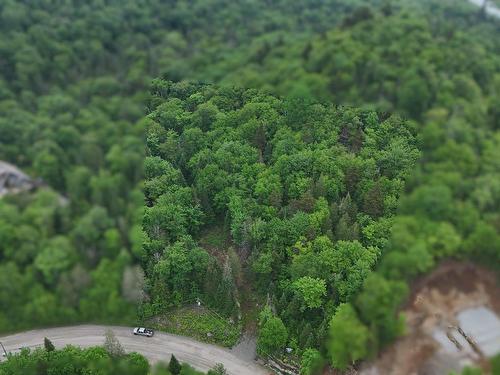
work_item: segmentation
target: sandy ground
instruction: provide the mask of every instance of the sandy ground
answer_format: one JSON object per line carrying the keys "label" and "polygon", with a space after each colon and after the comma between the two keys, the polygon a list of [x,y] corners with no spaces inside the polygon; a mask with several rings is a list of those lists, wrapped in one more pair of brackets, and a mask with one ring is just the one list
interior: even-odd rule
{"label": "sandy ground", "polygon": [[481,366],[487,371],[487,363],[479,358],[470,357],[467,353],[456,354],[446,351],[433,337],[438,329],[446,333],[452,326],[458,325],[457,314],[464,310],[483,306],[500,316],[500,288],[496,275],[491,271],[471,263],[463,262],[447,261],[442,264],[433,272],[421,278],[414,283],[409,301],[403,309],[407,323],[407,334],[385,349],[373,363],[365,363],[359,373],[363,375],[435,375],[448,374],[450,370],[457,370],[469,363]]}
{"label": "sandy ground", "polygon": [[58,349],[68,345],[87,347],[104,344],[104,333],[107,328],[111,328],[127,352],[137,352],[143,355],[152,363],[160,361],[169,361],[172,353],[182,362],[187,362],[197,369],[205,372],[212,368],[218,363],[222,363],[230,375],[263,375],[271,373],[246,356],[239,356],[227,349],[195,341],[189,338],[158,332],[151,338],[136,336],[132,335],[132,329],[128,327],[110,327],[91,325],[83,325],[79,326],[54,328],[29,331],[0,338],[7,351],[18,351],[20,347],[28,347],[33,348],[43,345],[44,336],[49,338]]}

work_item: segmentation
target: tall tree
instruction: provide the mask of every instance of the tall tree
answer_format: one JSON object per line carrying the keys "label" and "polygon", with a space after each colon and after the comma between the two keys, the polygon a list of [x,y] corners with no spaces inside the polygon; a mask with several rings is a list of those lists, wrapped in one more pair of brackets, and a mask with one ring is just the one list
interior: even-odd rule
{"label": "tall tree", "polygon": [[181,371],[181,366],[174,354],[172,354],[169,362],[168,369],[172,375],[179,375]]}
{"label": "tall tree", "polygon": [[329,340],[327,345],[331,364],[337,369],[344,370],[349,366],[355,363],[357,360],[365,358],[368,354],[368,346],[370,338],[370,334],[368,329],[359,319],[354,309],[351,304],[347,303],[339,306],[335,314],[330,321]]}

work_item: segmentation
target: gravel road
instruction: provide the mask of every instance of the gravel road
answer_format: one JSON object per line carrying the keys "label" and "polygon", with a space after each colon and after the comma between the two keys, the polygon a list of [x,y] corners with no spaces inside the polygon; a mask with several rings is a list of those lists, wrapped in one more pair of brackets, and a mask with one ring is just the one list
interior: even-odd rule
{"label": "gravel road", "polygon": [[49,338],[58,349],[68,345],[87,347],[104,344],[104,334],[107,327],[112,330],[127,352],[137,352],[143,355],[152,363],[160,361],[168,362],[172,353],[182,362],[186,362],[199,370],[206,371],[215,366],[216,363],[222,363],[230,375],[266,375],[271,373],[259,365],[253,360],[236,355],[227,349],[203,343],[184,337],[158,332],[151,338],[132,335],[132,328],[115,326],[109,327],[93,325],[80,325],[82,326],[63,327],[28,331],[8,336],[0,337],[0,341],[8,352],[16,352],[22,347],[34,348],[43,345],[44,336]]}

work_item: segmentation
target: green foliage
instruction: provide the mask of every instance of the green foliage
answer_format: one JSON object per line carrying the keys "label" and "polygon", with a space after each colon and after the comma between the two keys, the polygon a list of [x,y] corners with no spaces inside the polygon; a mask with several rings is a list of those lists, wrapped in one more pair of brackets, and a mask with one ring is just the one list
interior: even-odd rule
{"label": "green foliage", "polygon": [[[0,213],[0,331],[86,320],[120,322],[133,320],[138,299],[124,292],[132,265],[143,265],[148,303],[142,307],[150,316],[199,297],[228,316],[235,311],[233,274],[220,258],[200,246],[199,231],[222,221],[255,275],[258,292],[271,298],[289,334],[302,348],[317,347],[326,333],[331,314],[340,302],[350,302],[373,336],[370,348],[381,346],[401,332],[396,311],[405,294],[399,280],[408,280],[428,271],[444,257],[465,257],[492,265],[498,264],[500,188],[499,41],[497,24],[475,16],[466,1],[404,0],[395,2],[373,1],[367,8],[362,0],[291,1],[279,0],[263,4],[218,0],[165,4],[159,0],[137,3],[128,1],[38,2],[5,0],[0,6],[0,112],[0,158],[15,164],[47,185],[33,194],[1,198]],[[159,72],[176,81],[190,79],[223,83],[227,88],[154,80],[147,104],[149,116],[142,120],[146,86]],[[293,286],[310,279],[323,279],[326,287],[312,294]],[[373,109],[332,108],[327,101]],[[143,132],[148,149],[142,183]],[[370,277],[378,289],[365,282],[375,266],[381,278]],[[146,194],[146,208],[142,213],[140,187]],[[387,112],[400,113],[411,121],[405,122]],[[374,304],[370,296],[377,295],[384,303]],[[233,85],[264,90],[237,89]],[[401,196],[399,216],[394,217]]]}
{"label": "green foliage", "polygon": [[227,347],[232,347],[237,343],[240,335],[240,326],[231,322],[219,315],[203,307],[187,307],[183,308],[171,310],[163,315],[160,315],[151,323],[159,329],[176,334],[193,337],[201,341],[216,344]]}
{"label": "green foliage", "polygon": [[44,247],[34,260],[34,264],[37,269],[41,271],[47,283],[52,284],[58,277],[61,272],[67,270],[74,262],[75,257],[74,250],[67,238],[62,236],[60,237],[55,237],[50,240],[46,247]]}
{"label": "green foliage", "polygon": [[[392,278],[407,279],[428,271],[442,258],[464,255],[488,264],[497,263],[498,251],[493,245],[487,250],[476,240],[485,236],[483,243],[496,243],[498,209],[500,202],[498,192],[498,152],[498,74],[500,43],[487,41],[486,35],[498,34],[497,23],[474,17],[470,5],[457,1],[446,3],[429,0],[418,3],[403,1],[392,4],[389,11],[375,3],[370,12],[362,9],[347,16],[340,27],[335,27],[323,35],[299,41],[294,38],[271,42],[271,51],[261,63],[240,65],[236,68],[224,61],[219,62],[220,71],[233,71],[225,76],[225,82],[241,82],[253,87],[272,87],[272,92],[287,93],[293,88],[309,87],[313,97],[331,99],[336,103],[351,104],[404,114],[412,120],[412,126],[419,131],[423,154],[401,205],[403,220],[415,220],[422,224],[413,226],[413,232],[401,244],[400,227],[394,230],[394,237],[386,246],[382,263],[382,273]],[[389,138],[391,145],[383,150],[370,150],[380,156],[376,164],[382,170],[415,163],[419,153],[408,148],[408,142],[398,136]],[[379,180],[364,185],[365,201],[357,207],[375,218],[398,201],[390,196],[381,197],[381,192],[387,192],[384,182]],[[351,214],[342,213],[334,232],[338,239],[356,240],[360,237]],[[370,172],[370,166],[354,159],[347,171],[348,186],[359,178],[359,171]],[[356,144],[357,132],[347,129],[339,139]],[[276,69],[286,61],[288,69]],[[352,199],[358,197],[349,189]],[[364,236],[368,227],[360,229]],[[374,142],[378,147],[384,143]]]}
{"label": "green foliage", "polygon": [[215,365],[215,367],[208,372],[207,375],[228,375],[228,373],[223,364],[219,363]]}
{"label": "green foliage", "polygon": [[321,354],[318,350],[312,348],[308,348],[303,352],[301,360],[300,373],[302,375],[315,375],[320,374],[323,368],[324,364],[324,360]]}
{"label": "green foliage", "polygon": [[[148,115],[146,173],[146,206],[143,219],[146,284],[151,301],[143,308],[152,312],[200,299],[222,312],[222,304],[214,301],[230,301],[233,297],[230,271],[213,250],[208,253],[198,245],[199,232],[218,224],[222,218],[240,252],[248,255],[260,294],[268,293],[270,283],[274,289],[270,292],[284,299],[276,313],[298,343],[312,345],[317,342],[314,332],[328,316],[323,306],[326,301],[333,301],[333,306],[352,299],[361,289],[363,282],[378,260],[381,250],[378,245],[388,240],[389,231],[378,234],[374,241],[360,235],[365,226],[375,226],[395,213],[396,206],[392,204],[402,192],[405,177],[418,154],[412,128],[397,117],[382,118],[375,112],[322,104],[301,94],[284,99],[253,89],[228,88],[183,82],[177,83],[159,79],[153,82]],[[271,343],[269,339],[286,338],[288,333],[279,337],[265,336],[279,325],[277,318],[261,326],[260,352],[267,355],[281,348],[287,342]],[[184,138],[197,136],[197,147],[184,148]],[[312,324],[306,338],[298,340],[306,321]],[[214,285],[227,285],[224,291]]]}
{"label": "green foliage", "polygon": [[[116,357],[102,347],[93,347],[84,349],[68,346],[60,350],[49,350],[37,349],[32,352],[28,349],[12,355],[6,361],[0,362],[0,375],[16,375],[20,374],[31,375],[47,374],[76,375],[98,374],[103,375],[173,375],[177,374],[184,375],[203,375],[203,372],[197,371],[187,364],[180,364],[173,355],[168,366],[161,362],[151,369],[146,358],[139,354],[134,352]],[[209,371],[217,371],[213,374],[225,374],[224,368],[218,365],[215,369]],[[176,366],[172,366],[173,361]]]}
{"label": "green foliage", "polygon": [[261,318],[257,344],[257,351],[260,355],[265,356],[277,353],[281,350],[284,350],[287,340],[288,334],[285,326],[280,318],[275,316],[272,316],[263,320]]}
{"label": "green foliage", "polygon": [[181,370],[181,366],[180,364],[174,355],[172,353],[172,355],[169,362],[168,369],[172,375],[179,375],[179,374]]}
{"label": "green foliage", "polygon": [[366,279],[364,283],[362,292],[357,297],[355,303],[359,311],[361,320],[365,322],[370,328],[379,345],[382,346],[389,343],[398,336],[404,333],[405,326],[403,317],[396,312],[408,293],[408,288],[405,283],[398,281],[386,280],[380,274],[372,273]]}
{"label": "green foliage", "polygon": [[463,246],[466,253],[473,258],[488,261],[500,262],[500,236],[494,227],[483,222],[478,222],[474,230],[464,242]]}
{"label": "green foliage", "polygon": [[136,353],[132,353],[116,358],[112,357],[102,348],[98,347],[94,347],[86,349],[80,349],[72,346],[68,346],[60,350],[53,350],[49,351],[38,349],[33,351],[27,350],[22,351],[9,357],[7,361],[0,363],[0,373],[7,375],[24,374],[29,375],[33,375],[49,373],[65,375],[82,375],[92,373],[96,373],[104,375],[120,374],[127,375],[149,375],[149,365],[144,357]]}
{"label": "green foliage", "polygon": [[[459,375],[482,375],[483,373],[483,371],[479,368],[467,366],[463,368]],[[455,375],[458,373],[453,372],[449,374],[451,375]]]}
{"label": "green foliage", "polygon": [[497,354],[490,360],[492,373],[493,375],[497,375],[500,374],[500,354]]}
{"label": "green foliage", "polygon": [[196,370],[189,365],[188,364],[184,364],[182,367],[180,372],[179,375],[204,375],[204,373]]}
{"label": "green foliage", "polygon": [[307,308],[317,308],[321,306],[323,302],[322,300],[326,294],[326,284],[324,280],[320,279],[316,279],[306,276],[296,280],[292,285],[301,296],[304,301]]}
{"label": "green foliage", "polygon": [[[162,284],[162,287],[167,289],[169,293],[163,297],[171,299],[166,303],[177,305],[184,301],[188,295],[192,301],[197,294],[197,285],[201,285],[203,280],[202,276],[208,266],[209,260],[208,254],[202,249],[195,246],[191,238],[186,237],[164,249],[164,255],[154,266],[154,275],[158,278],[158,282]],[[195,294],[189,295],[194,292]]]}
{"label": "green foliage", "polygon": [[162,362],[159,362],[153,367],[151,375],[172,375],[168,369],[168,365]]}
{"label": "green foliage", "polygon": [[353,307],[349,304],[341,304],[338,308],[335,314],[330,321],[330,327],[329,331],[330,335],[327,346],[330,357],[330,361],[334,367],[343,370],[356,361],[365,358],[368,354],[368,344],[370,340],[370,334],[368,329],[359,319]]}
{"label": "green foliage", "polygon": [[125,351],[118,339],[116,337],[114,333],[111,329],[107,329],[105,333],[105,337],[104,348],[111,357],[120,357],[125,355]]}

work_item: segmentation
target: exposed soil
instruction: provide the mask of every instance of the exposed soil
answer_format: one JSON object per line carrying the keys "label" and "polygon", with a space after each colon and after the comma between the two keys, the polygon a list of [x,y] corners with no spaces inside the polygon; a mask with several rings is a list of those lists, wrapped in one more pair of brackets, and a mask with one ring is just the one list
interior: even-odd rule
{"label": "exposed soil", "polygon": [[[444,329],[448,327],[457,325],[456,314],[465,309],[480,306],[486,306],[500,316],[500,287],[498,281],[498,275],[488,269],[469,262],[449,261],[442,262],[432,273],[418,279],[412,286],[409,300],[403,309],[407,323],[407,335],[399,339],[392,345],[385,349],[373,363],[364,365],[360,373],[364,375],[392,375],[409,374],[421,375],[440,374],[461,366],[454,358],[449,358],[439,350],[440,346],[432,337],[432,332],[436,329]],[[476,363],[484,367],[485,363]]]}
{"label": "exposed soil", "polygon": [[500,296],[499,275],[488,269],[470,262],[461,262],[449,260],[442,263],[436,270],[429,274],[418,279],[412,286],[409,303],[414,303],[417,295],[424,289],[434,289],[438,291],[442,294],[447,294],[454,290],[457,290],[465,294],[473,293],[479,288],[484,288],[488,295],[495,298],[491,298],[492,307],[498,314],[500,311]]}

